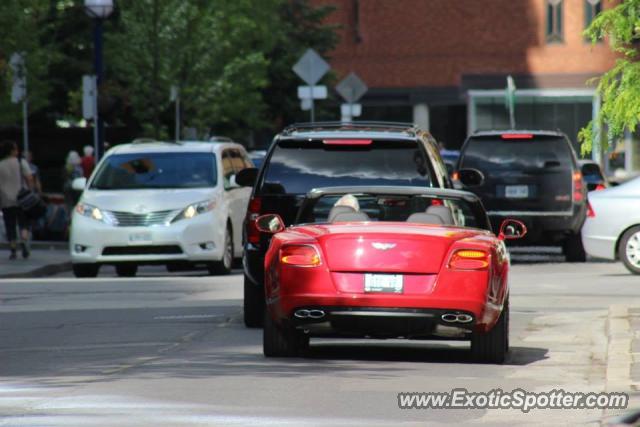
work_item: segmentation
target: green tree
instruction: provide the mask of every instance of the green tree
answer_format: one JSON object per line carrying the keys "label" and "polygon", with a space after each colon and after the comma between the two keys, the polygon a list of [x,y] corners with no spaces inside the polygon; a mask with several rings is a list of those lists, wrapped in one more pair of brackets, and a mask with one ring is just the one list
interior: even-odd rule
{"label": "green tree", "polygon": [[20,106],[11,103],[11,90],[13,77],[9,62],[11,55],[16,52],[22,52],[25,57],[29,106],[30,112],[40,112],[49,105],[50,84],[47,79],[50,65],[56,56],[55,45],[48,36],[52,32],[51,9],[56,7],[56,3],[49,0],[5,0],[0,3],[0,59],[0,123],[7,124],[19,123],[22,113]]}
{"label": "green tree", "polygon": [[156,137],[168,137],[172,122],[172,111],[169,99],[170,86],[176,85],[180,88],[183,110],[183,125],[196,127],[203,133],[216,124],[240,123],[247,127],[260,125],[264,107],[260,90],[268,84],[266,52],[271,51],[277,40],[272,27],[278,25],[277,8],[282,0],[159,0],[122,0],[119,4],[119,16],[113,28],[109,31],[107,64],[110,64],[110,76],[116,76],[126,88],[134,114],[144,130]]}
{"label": "green tree", "polygon": [[584,128],[579,134],[579,138],[582,144],[582,153],[589,153],[592,149],[592,142],[595,138],[602,139],[599,130],[606,124],[608,136],[607,140],[622,136],[626,130],[636,131],[640,117],[640,60],[638,48],[640,40],[640,0],[625,0],[614,8],[604,11],[597,16],[585,33],[594,43],[607,38],[613,51],[620,54],[613,68],[608,71],[600,78],[597,89],[602,101],[602,105],[599,115]]}
{"label": "green tree", "polygon": [[[324,20],[336,9],[333,5],[315,6],[311,5],[309,0],[290,0],[282,3],[279,8],[278,42],[268,56],[269,62],[269,84],[264,93],[264,98],[267,105],[269,128],[275,132],[284,126],[293,122],[308,120],[308,113],[300,110],[300,101],[297,97],[297,86],[304,84],[291,68],[307,48],[313,48],[326,58],[328,53],[333,50],[338,42],[336,27],[327,25]],[[318,115],[323,116],[321,110]]]}

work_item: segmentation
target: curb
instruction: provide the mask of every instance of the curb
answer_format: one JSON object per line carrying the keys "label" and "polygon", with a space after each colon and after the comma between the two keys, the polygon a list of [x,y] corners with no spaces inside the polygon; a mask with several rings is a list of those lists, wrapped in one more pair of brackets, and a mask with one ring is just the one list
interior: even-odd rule
{"label": "curb", "polygon": [[[68,250],[70,244],[66,241],[34,241],[32,240],[29,246],[33,249],[61,250]],[[9,243],[5,241],[0,242],[0,249],[9,249]]]}
{"label": "curb", "polygon": [[38,278],[51,276],[60,273],[69,271],[73,268],[71,262],[65,262],[63,263],[51,264],[47,265],[25,272],[8,274],[4,275],[0,275],[0,279],[15,278]]}

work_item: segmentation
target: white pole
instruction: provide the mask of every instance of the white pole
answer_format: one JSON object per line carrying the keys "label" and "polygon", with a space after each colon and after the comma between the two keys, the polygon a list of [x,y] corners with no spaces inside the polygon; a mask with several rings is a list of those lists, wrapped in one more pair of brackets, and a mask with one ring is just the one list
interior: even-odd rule
{"label": "white pole", "polygon": [[23,101],[23,141],[24,157],[26,158],[28,155],[29,148],[28,125],[28,103],[26,95],[26,89],[25,91],[25,97]]}
{"label": "white pole", "polygon": [[179,92],[176,97],[175,114],[175,138],[176,142],[180,142],[180,125],[181,121],[180,112],[180,99]]}

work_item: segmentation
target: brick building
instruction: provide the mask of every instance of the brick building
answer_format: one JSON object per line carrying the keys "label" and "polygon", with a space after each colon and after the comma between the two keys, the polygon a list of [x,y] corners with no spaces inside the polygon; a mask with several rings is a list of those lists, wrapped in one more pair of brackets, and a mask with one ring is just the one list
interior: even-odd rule
{"label": "brick building", "polygon": [[[506,77],[512,74],[516,85],[516,127],[521,128],[550,128],[563,130],[575,141],[578,130],[588,122],[599,107],[592,85],[586,83],[610,68],[616,59],[605,42],[593,46],[581,34],[596,13],[611,4],[602,0],[314,0],[316,4],[329,4],[337,7],[328,22],[339,26],[340,44],[330,55],[330,61],[340,78],[354,70],[371,88],[363,100],[363,119],[413,121],[427,128],[450,148],[458,148],[468,133],[475,130],[509,128],[509,116],[505,106]],[[626,167],[633,168],[631,142],[627,141]]]}

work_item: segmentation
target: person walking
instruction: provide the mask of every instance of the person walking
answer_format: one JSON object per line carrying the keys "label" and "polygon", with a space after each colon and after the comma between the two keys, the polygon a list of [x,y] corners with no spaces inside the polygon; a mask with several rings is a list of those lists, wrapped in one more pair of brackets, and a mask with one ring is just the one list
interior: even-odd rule
{"label": "person walking", "polygon": [[80,194],[79,192],[73,190],[72,185],[73,180],[84,176],[83,170],[81,166],[81,158],[76,150],[70,150],[67,156],[65,166],[63,170],[63,191],[67,212],[70,218],[73,210],[79,198]]}
{"label": "person walking", "polygon": [[2,211],[4,220],[7,238],[10,249],[10,259],[13,260],[17,258],[17,227],[20,231],[22,254],[23,258],[28,258],[30,254],[29,245],[29,223],[22,209],[18,206],[17,199],[18,194],[22,188],[27,188],[31,189],[33,185],[32,173],[28,163],[25,159],[18,158],[18,145],[13,141],[3,141],[0,145],[0,207]]}
{"label": "person walking", "polygon": [[91,145],[86,145],[83,149],[84,156],[81,159],[81,165],[83,172],[83,176],[88,179],[93,171],[95,166],[94,149]]}

